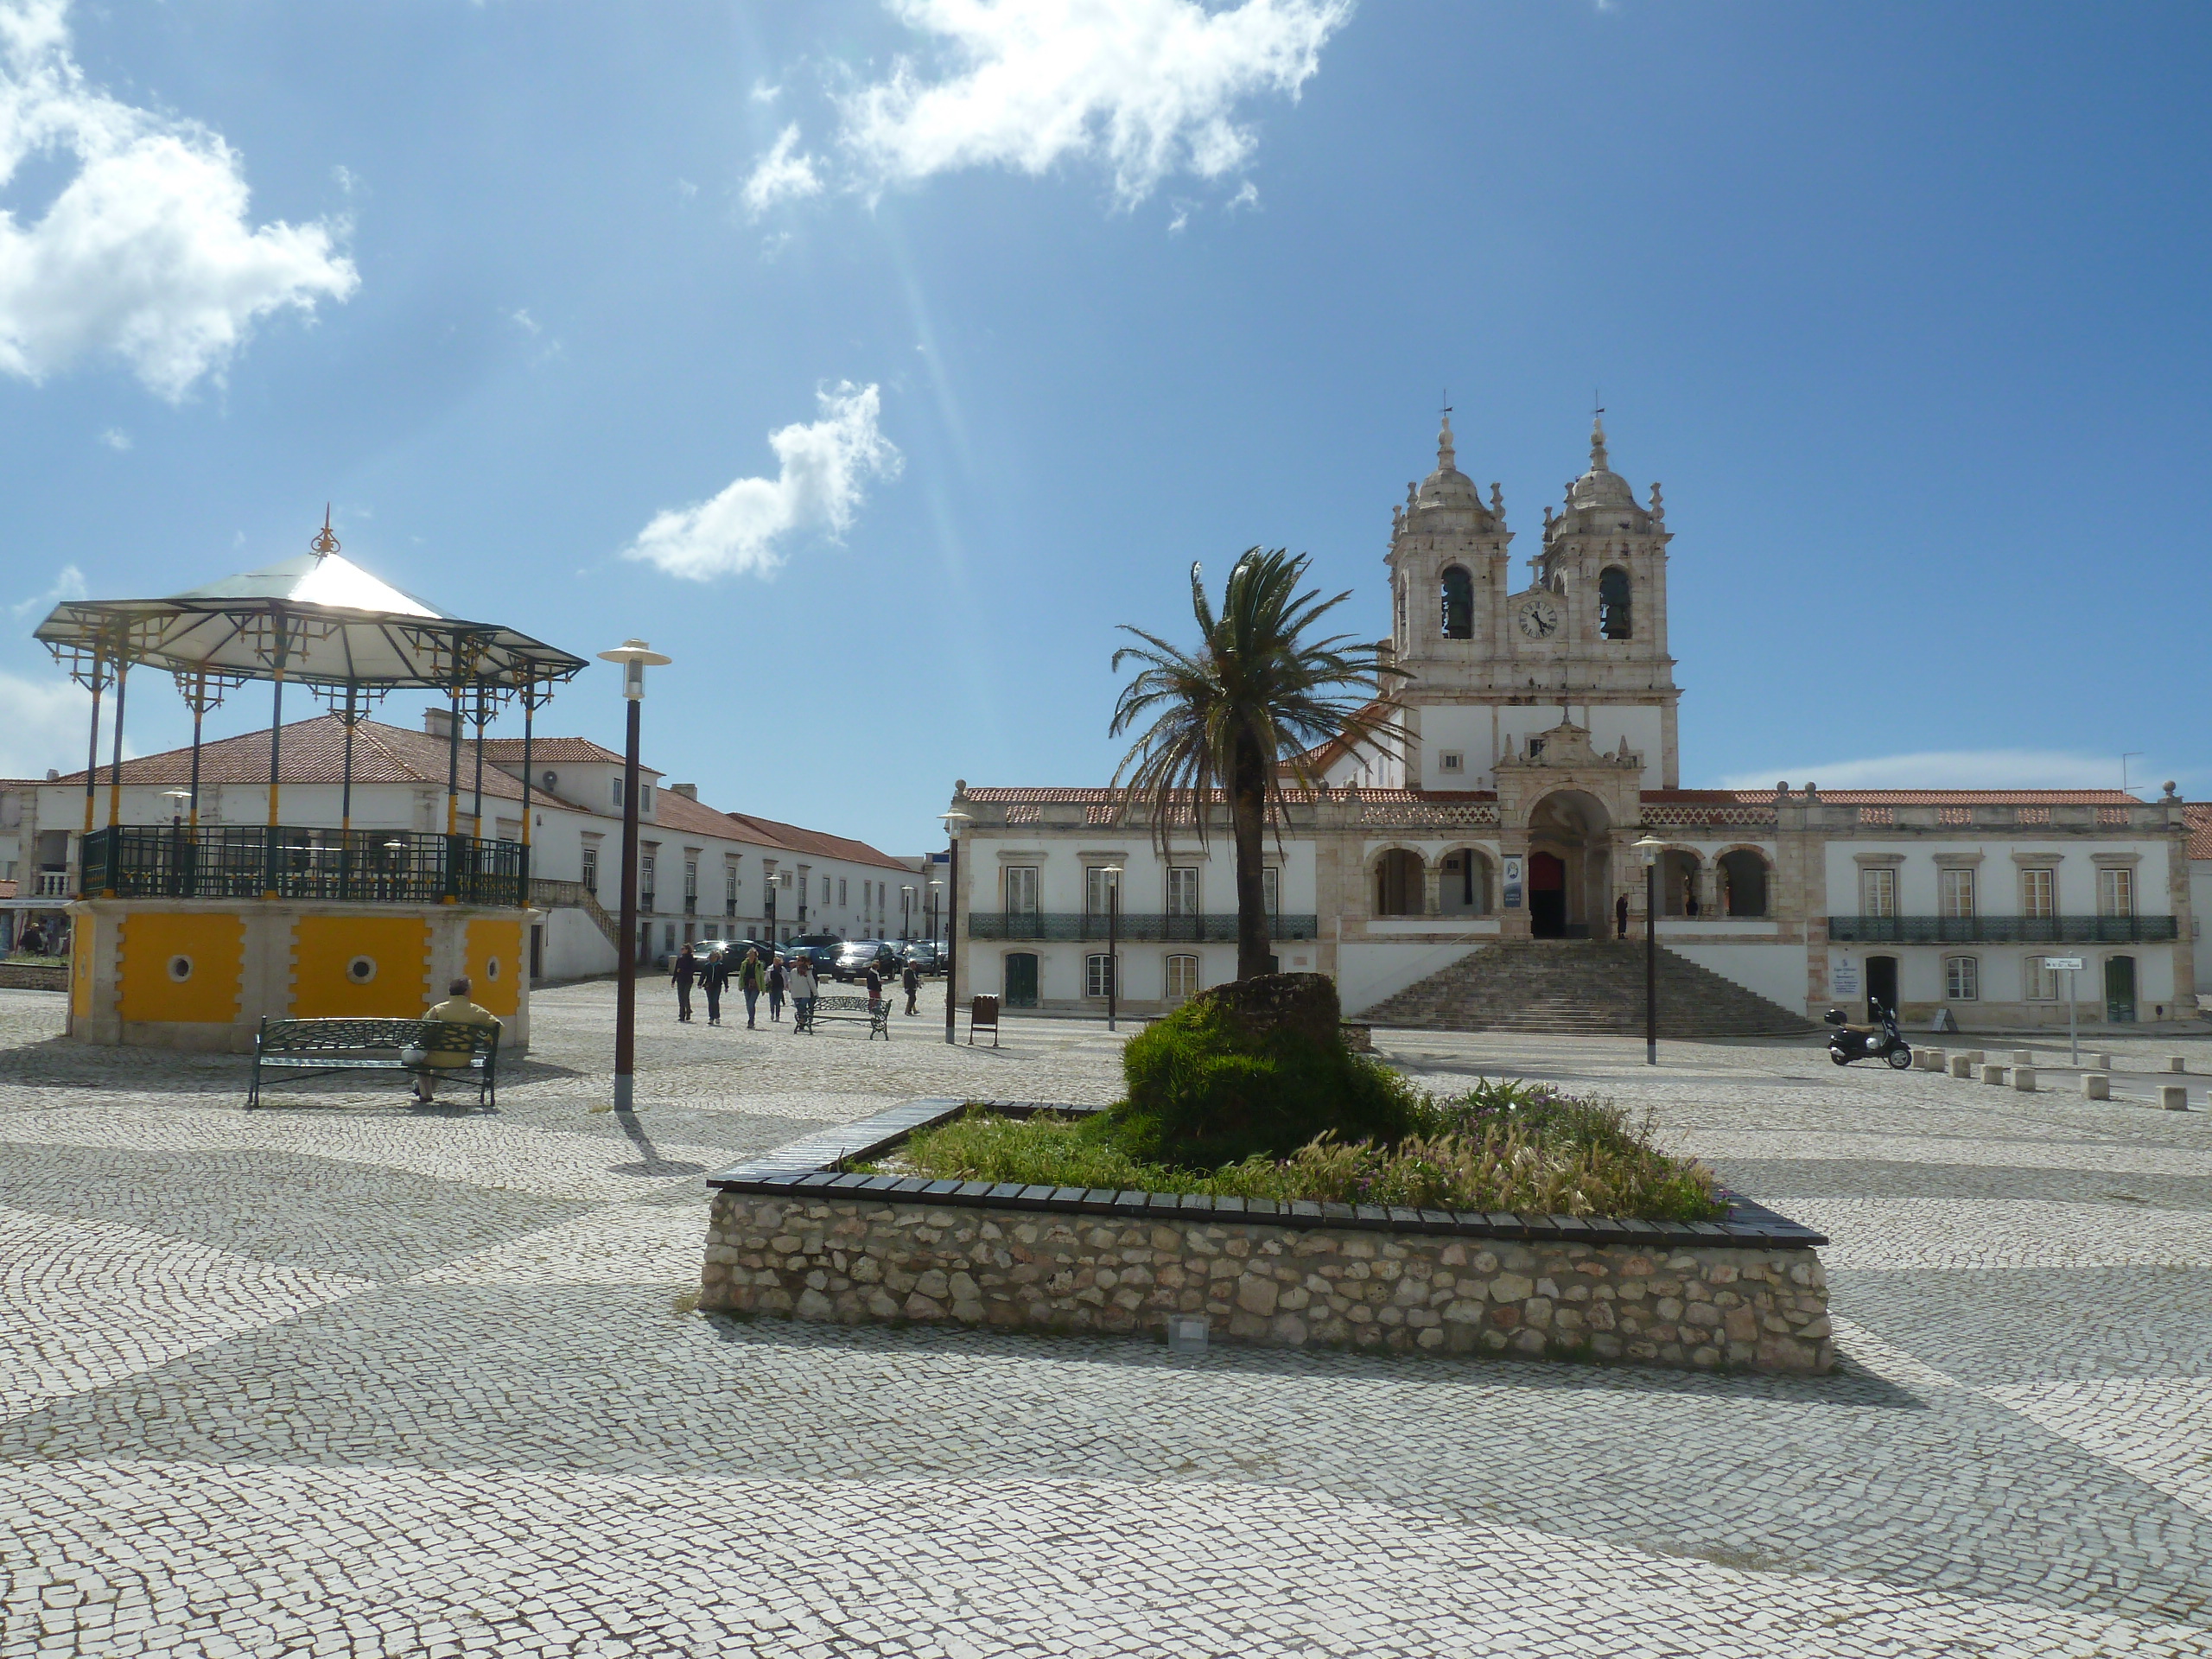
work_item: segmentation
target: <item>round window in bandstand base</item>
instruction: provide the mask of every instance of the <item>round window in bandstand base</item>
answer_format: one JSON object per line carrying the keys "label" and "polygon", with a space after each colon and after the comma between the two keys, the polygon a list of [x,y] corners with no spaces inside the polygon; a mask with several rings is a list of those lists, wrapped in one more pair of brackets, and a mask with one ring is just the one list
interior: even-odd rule
{"label": "round window in bandstand base", "polygon": [[377,963],[367,956],[357,956],[348,962],[346,971],[349,981],[354,983],[365,985],[373,982],[377,976]]}
{"label": "round window in bandstand base", "polygon": [[191,957],[186,955],[180,954],[172,957],[167,965],[167,972],[172,981],[178,983],[187,982],[192,977],[194,965]]}
{"label": "round window in bandstand base", "polygon": [[487,981],[496,982],[499,979],[501,972],[500,960],[497,957],[493,957],[486,959],[485,972]]}

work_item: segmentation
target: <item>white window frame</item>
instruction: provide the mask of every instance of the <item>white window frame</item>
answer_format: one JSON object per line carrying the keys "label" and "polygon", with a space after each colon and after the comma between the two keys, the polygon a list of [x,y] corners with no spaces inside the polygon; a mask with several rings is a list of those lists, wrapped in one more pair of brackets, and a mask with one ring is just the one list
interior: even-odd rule
{"label": "white window frame", "polygon": [[1033,915],[1039,912],[1039,867],[1035,865],[1008,865],[1002,868],[1001,877],[1002,901],[1006,913],[1019,915]]}
{"label": "white window frame", "polygon": [[1279,867],[1268,865],[1263,867],[1262,875],[1263,910],[1272,919],[1281,914],[1281,873]]}
{"label": "white window frame", "polygon": [[1861,916],[1870,918],[1891,919],[1897,916],[1897,871],[1891,867],[1878,867],[1861,870]]}
{"label": "white window frame", "polygon": [[596,893],[598,872],[599,849],[596,844],[587,842],[582,849],[582,884],[587,891]]}
{"label": "white window frame", "polygon": [[1202,987],[1202,960],[1198,955],[1188,953],[1171,953],[1165,958],[1164,978],[1166,996],[1170,1001],[1185,1000],[1196,995]]}
{"label": "white window frame", "polygon": [[1438,758],[1440,772],[1448,773],[1465,773],[1465,752],[1458,750],[1440,750]]}
{"label": "white window frame", "polygon": [[2063,995],[2060,974],[2044,966],[2047,957],[2037,955],[2024,957],[2022,969],[2023,1001],[2058,1002]]}
{"label": "white window frame", "polygon": [[1108,995],[1106,985],[1109,970],[1104,967],[1112,958],[1108,952],[1087,953],[1084,958],[1084,995],[1087,998],[1103,1000]]}
{"label": "white window frame", "polygon": [[1953,1001],[1979,1001],[1979,962],[1977,957],[1970,956],[1956,956],[1944,958],[1945,999]]}
{"label": "white window frame", "polygon": [[2021,915],[2025,918],[2049,919],[2056,917],[2056,870],[2048,866],[2028,866],[2020,870],[2021,896]]}
{"label": "white window frame", "polygon": [[1197,866],[1169,867],[1166,872],[1165,914],[1173,917],[1194,917],[1200,914],[1200,872]]}
{"label": "white window frame", "polygon": [[1085,895],[1086,914],[1101,917],[1108,915],[1109,911],[1108,866],[1085,866]]}
{"label": "white window frame", "polygon": [[2128,867],[2101,868],[2098,873],[2099,912],[2101,916],[2117,918],[2133,917],[2135,913],[2135,871]]}
{"label": "white window frame", "polygon": [[1977,915],[1976,873],[1973,868],[1965,866],[1944,866],[1938,869],[1939,917],[1947,919],[1972,919]]}

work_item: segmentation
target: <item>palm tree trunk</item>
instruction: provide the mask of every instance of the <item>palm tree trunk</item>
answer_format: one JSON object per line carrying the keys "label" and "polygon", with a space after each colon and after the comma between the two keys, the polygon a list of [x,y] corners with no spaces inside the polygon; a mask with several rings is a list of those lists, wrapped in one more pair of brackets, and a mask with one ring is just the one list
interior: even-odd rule
{"label": "palm tree trunk", "polygon": [[1229,791],[1235,847],[1238,922],[1237,976],[1242,981],[1268,972],[1271,921],[1266,912],[1263,876],[1264,823],[1267,774],[1265,760],[1257,744],[1241,734],[1236,741],[1234,768]]}

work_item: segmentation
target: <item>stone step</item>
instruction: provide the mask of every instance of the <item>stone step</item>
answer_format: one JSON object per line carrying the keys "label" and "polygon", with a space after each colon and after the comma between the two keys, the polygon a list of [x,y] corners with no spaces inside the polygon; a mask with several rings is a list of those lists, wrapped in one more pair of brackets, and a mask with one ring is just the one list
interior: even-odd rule
{"label": "stone step", "polygon": [[[1645,1027],[1645,956],[1641,941],[1502,941],[1475,951],[1366,1011],[1360,1018],[1373,1025],[1430,1029],[1641,1034]],[[1658,963],[1659,1028],[1662,1035],[1682,1037],[1799,1034],[1818,1029],[1804,1018],[1662,947]]]}

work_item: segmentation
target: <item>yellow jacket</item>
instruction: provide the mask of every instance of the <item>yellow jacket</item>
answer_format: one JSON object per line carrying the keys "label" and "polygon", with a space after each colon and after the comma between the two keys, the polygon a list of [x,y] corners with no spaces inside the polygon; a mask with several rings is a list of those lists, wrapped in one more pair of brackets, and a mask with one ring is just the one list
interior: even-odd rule
{"label": "yellow jacket", "polygon": [[[466,1025],[499,1027],[502,1022],[487,1010],[461,996],[453,996],[427,1009],[423,1018],[427,1021]],[[425,1065],[443,1067],[461,1067],[467,1065],[470,1056],[466,1051],[432,1049],[427,1052]]]}

